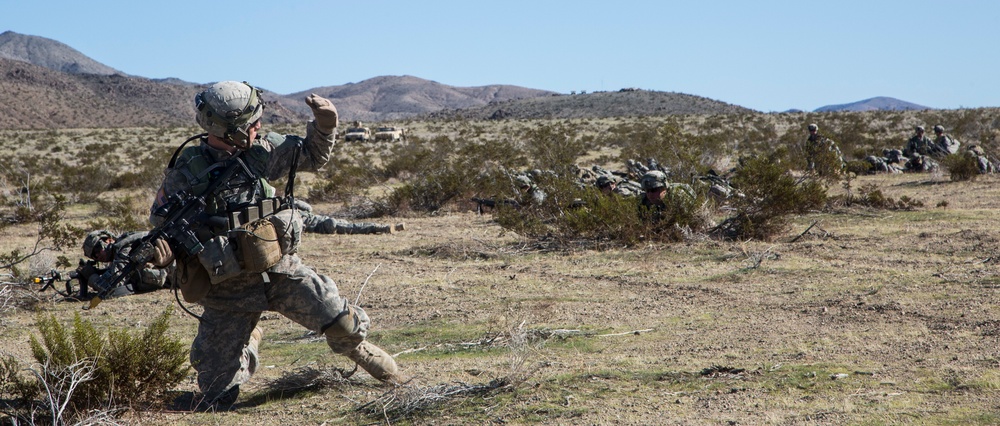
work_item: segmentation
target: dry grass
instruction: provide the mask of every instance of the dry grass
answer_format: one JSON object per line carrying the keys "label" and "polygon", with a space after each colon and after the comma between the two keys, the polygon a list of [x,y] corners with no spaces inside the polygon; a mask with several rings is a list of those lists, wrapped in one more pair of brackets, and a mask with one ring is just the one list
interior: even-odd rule
{"label": "dry grass", "polygon": [[[371,339],[391,353],[414,381],[401,389],[382,388],[362,371],[344,380],[328,372],[354,368],[347,359],[330,354],[325,343],[276,313],[263,316],[262,365],[233,411],[210,413],[151,411],[128,414],[121,422],[141,424],[330,424],[353,423],[438,424],[532,423],[593,424],[992,424],[1000,422],[1000,354],[1000,311],[995,302],[1000,291],[1000,184],[996,176],[954,183],[945,175],[882,175],[860,177],[854,187],[871,182],[893,199],[908,195],[926,206],[909,212],[850,208],[795,217],[790,230],[773,242],[726,243],[708,239],[627,249],[546,251],[473,212],[451,211],[434,216],[401,218],[408,230],[392,235],[305,235],[302,251],[305,262],[336,280],[344,297],[359,299],[373,321]],[[135,327],[173,301],[173,294],[161,292],[108,301],[83,315],[100,326]],[[36,313],[20,308],[0,315],[0,352],[28,359],[27,341]],[[30,225],[0,229],[0,252],[34,241]],[[44,299],[33,308],[68,322],[81,305]],[[170,331],[190,342],[197,326],[194,319],[175,313]],[[76,210],[70,220],[86,221],[93,206]],[[516,331],[536,338],[512,345]],[[194,392],[194,381],[186,381],[176,392]],[[342,206],[318,204],[319,211],[335,211]]]}

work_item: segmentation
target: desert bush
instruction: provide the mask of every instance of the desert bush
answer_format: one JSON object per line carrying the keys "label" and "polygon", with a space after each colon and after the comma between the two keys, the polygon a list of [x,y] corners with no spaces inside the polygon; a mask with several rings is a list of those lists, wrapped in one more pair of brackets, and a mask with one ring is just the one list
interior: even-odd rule
{"label": "desert bush", "polygon": [[677,123],[669,122],[658,126],[648,123],[638,123],[616,127],[611,130],[609,137],[621,147],[620,161],[626,162],[631,159],[655,159],[662,165],[670,169],[672,177],[678,181],[688,181],[693,176],[704,174],[710,168],[722,157],[727,155],[724,135],[712,134],[699,136],[683,133]]}
{"label": "desert bush", "polygon": [[321,200],[348,203],[363,195],[368,187],[382,181],[382,174],[372,162],[370,158],[363,157],[359,159],[349,158],[340,158],[332,159],[328,165],[318,172],[308,191],[309,200]]}
{"label": "desert bush", "polygon": [[975,156],[962,153],[958,153],[949,155],[939,160],[940,164],[948,170],[951,181],[971,181],[976,179],[979,174],[979,165],[978,160]]}
{"label": "desert bush", "polygon": [[790,172],[788,163],[780,160],[787,154],[782,150],[778,150],[769,155],[742,158],[732,180],[733,186],[742,193],[744,197],[736,197],[730,201],[735,213],[717,227],[715,231],[725,238],[740,240],[758,239],[763,240],[770,240],[787,228],[788,216],[794,213],[802,213],[823,207],[826,201],[826,187],[819,181],[809,177],[797,179]]}
{"label": "desert bush", "polygon": [[857,204],[872,208],[890,210],[911,210],[919,207],[923,207],[923,202],[904,196],[897,200],[885,195],[877,185],[873,183],[868,183],[859,187],[857,196],[850,197],[849,204]]}
{"label": "desert bush", "polygon": [[863,175],[868,174],[872,172],[873,168],[872,164],[867,161],[863,160],[851,160],[846,162],[845,166],[845,170],[846,174]]}
{"label": "desert bush", "polygon": [[593,187],[582,187],[570,176],[547,175],[537,181],[539,187],[548,195],[540,205],[532,203],[516,192],[505,194],[513,203],[501,205],[494,213],[497,223],[505,229],[533,239],[551,241],[564,245],[581,245],[597,247],[610,243],[630,245],[643,241],[676,242],[684,239],[692,234],[703,232],[710,223],[710,212],[701,193],[692,198],[681,193],[668,191],[664,200],[667,206],[665,210],[655,214],[640,207],[638,197],[605,196]]}
{"label": "desert bush", "polygon": [[89,164],[87,165],[73,167],[61,166],[57,168],[59,185],[62,191],[72,195],[75,200],[82,203],[88,203],[96,201],[99,195],[111,189],[115,176],[115,172],[103,164]]}
{"label": "desert bush", "polygon": [[149,206],[132,196],[126,196],[109,200],[98,199],[98,210],[96,218],[87,222],[88,226],[91,230],[102,229],[125,231],[135,231],[149,229],[147,218],[149,213]]}
{"label": "desert bush", "polygon": [[6,401],[10,401],[21,406],[25,405],[38,396],[41,390],[37,382],[26,377],[23,373],[26,369],[20,363],[17,358],[10,356],[4,356],[0,361],[0,400]]}
{"label": "desert bush", "polygon": [[533,168],[545,170],[561,171],[569,165],[575,164],[577,159],[585,153],[588,147],[578,135],[575,129],[567,126],[541,125],[530,129],[524,135],[524,143]]}
{"label": "desert bush", "polygon": [[525,156],[510,140],[494,140],[482,142],[454,141],[445,137],[437,137],[421,150],[421,154],[409,160],[399,152],[387,159],[387,174],[394,173],[401,177],[405,174],[408,179],[386,196],[376,201],[373,216],[396,214],[402,211],[434,212],[457,200],[465,200],[475,195],[486,197],[510,195],[512,171],[526,163]]}
{"label": "desert bush", "polygon": [[402,211],[410,211],[433,212],[439,210],[452,201],[462,196],[467,196],[473,192],[483,178],[479,170],[466,168],[459,164],[453,164],[445,163],[426,171],[408,182],[396,188],[389,194],[378,202],[374,216],[397,214]]}
{"label": "desert bush", "polygon": [[91,364],[90,379],[78,384],[71,395],[64,395],[74,413],[96,408],[121,407],[142,407],[155,403],[160,395],[181,381],[188,373],[190,367],[185,367],[187,351],[181,342],[166,335],[172,308],[168,307],[165,311],[155,318],[142,334],[134,334],[124,329],[111,330],[105,335],[100,334],[93,324],[80,318],[79,314],[75,315],[72,329],[62,326],[53,315],[38,318],[38,327],[41,338],[32,335],[29,341],[34,359],[45,367],[39,378],[42,386],[51,391],[53,383],[59,381],[63,373],[83,362]]}
{"label": "desert bush", "polygon": [[38,230],[35,243],[31,249],[27,251],[16,249],[6,253],[0,253],[0,270],[10,270],[14,277],[19,277],[25,274],[20,268],[24,262],[44,252],[58,250],[75,245],[78,237],[84,234],[83,230],[70,224],[63,223],[62,219],[66,208],[66,198],[59,194],[53,194],[51,199],[47,199],[30,207],[20,206],[15,211],[15,220],[22,222],[38,222]]}
{"label": "desert bush", "polygon": [[139,159],[137,164],[114,176],[110,184],[110,189],[139,189],[156,190],[162,181],[165,168],[173,151],[173,147],[161,147],[145,154]]}

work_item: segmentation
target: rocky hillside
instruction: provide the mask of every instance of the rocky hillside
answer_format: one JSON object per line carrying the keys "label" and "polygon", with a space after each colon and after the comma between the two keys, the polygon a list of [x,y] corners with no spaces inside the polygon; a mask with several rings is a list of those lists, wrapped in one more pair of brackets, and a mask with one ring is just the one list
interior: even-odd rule
{"label": "rocky hillside", "polygon": [[54,70],[75,74],[95,74],[102,75],[125,74],[98,62],[65,44],[48,38],[20,34],[10,31],[0,33],[0,58],[10,59],[30,63]]}
{"label": "rocky hillside", "polygon": [[355,83],[337,86],[320,87],[292,94],[278,101],[287,107],[303,114],[309,114],[308,108],[302,103],[302,99],[311,92],[334,100],[345,120],[376,121],[402,119],[445,109],[460,109],[485,106],[493,102],[504,102],[519,99],[527,99],[554,94],[553,92],[508,85],[495,85],[472,87],[455,87],[411,76],[381,76]]}
{"label": "rocky hillside", "polygon": [[[56,71],[24,62],[0,58],[0,129],[34,129],[189,126],[195,125],[193,101],[195,94],[205,86],[169,84],[139,77],[121,75],[75,74]],[[303,117],[272,101],[266,110],[265,121],[271,123],[301,121]]]}
{"label": "rocky hillside", "polygon": [[492,102],[486,106],[456,110],[443,110],[427,115],[433,118],[499,119],[586,118],[598,118],[624,116],[648,116],[686,114],[733,114],[750,112],[754,110],[703,97],[679,93],[641,90],[637,89],[623,89],[616,92],[599,92],[586,94],[564,95],[554,95],[524,99]]}
{"label": "rocky hillside", "polygon": [[[103,128],[107,127],[194,126],[193,97],[209,83],[190,83],[175,78],[153,79],[129,75],[99,63],[63,43],[42,37],[23,35],[8,31],[0,34],[0,129]],[[411,76],[381,76],[359,82],[336,86],[323,86],[285,95],[264,93],[270,107],[265,110],[265,123],[292,122],[309,119],[310,113],[302,98],[312,92],[331,99],[337,106],[344,121],[376,121],[397,120],[415,117],[463,117],[473,119],[519,118],[563,118],[660,115],[669,114],[725,114],[751,111],[745,108],[697,96],[675,93],[645,91],[636,89],[576,95],[560,95],[553,92],[508,85],[493,85],[474,87],[455,87]]]}

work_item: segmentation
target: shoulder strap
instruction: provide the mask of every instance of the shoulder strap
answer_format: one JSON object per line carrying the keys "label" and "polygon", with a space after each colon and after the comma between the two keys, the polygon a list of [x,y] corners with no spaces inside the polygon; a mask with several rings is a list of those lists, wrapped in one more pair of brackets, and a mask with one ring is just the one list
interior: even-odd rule
{"label": "shoulder strap", "polygon": [[193,136],[186,140],[176,149],[171,158],[168,164],[167,168],[173,168],[178,157],[184,146],[188,144],[190,141],[208,136],[208,133],[205,133]]}

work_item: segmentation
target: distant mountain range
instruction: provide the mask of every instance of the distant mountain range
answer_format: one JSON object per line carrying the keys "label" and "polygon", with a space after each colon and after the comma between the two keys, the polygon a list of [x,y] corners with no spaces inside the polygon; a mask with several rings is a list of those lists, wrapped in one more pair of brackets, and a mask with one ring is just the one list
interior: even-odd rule
{"label": "distant mountain range", "polygon": [[932,108],[912,103],[889,97],[876,97],[851,103],[835,105],[830,105],[818,108],[813,112],[861,111],[892,110],[902,111],[905,110],[926,110]]}
{"label": "distant mountain range", "polygon": [[[51,39],[7,31],[0,34],[0,129],[19,129],[157,126],[193,126],[193,97],[212,82],[194,83],[174,78],[152,79],[130,75],[100,63],[65,44]],[[311,92],[332,99],[344,121],[388,121],[419,117],[488,119],[559,118],[589,118],[621,116],[649,116],[679,114],[729,114],[753,112],[747,108],[707,98],[679,93],[628,89],[612,92],[564,95],[549,91],[509,85],[493,85],[474,87],[455,87],[411,76],[380,76],[359,82],[336,86],[317,87],[286,95],[265,91],[266,108],[264,120],[269,123],[298,122],[310,118],[310,112],[302,99]],[[921,106],[890,98],[874,98],[856,103],[823,107],[815,111],[860,111],[876,109],[928,109]]]}

